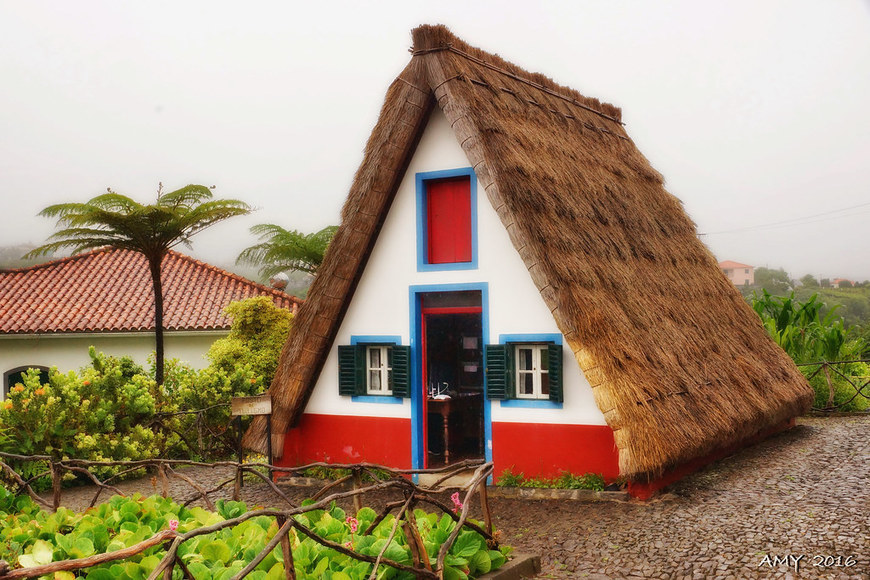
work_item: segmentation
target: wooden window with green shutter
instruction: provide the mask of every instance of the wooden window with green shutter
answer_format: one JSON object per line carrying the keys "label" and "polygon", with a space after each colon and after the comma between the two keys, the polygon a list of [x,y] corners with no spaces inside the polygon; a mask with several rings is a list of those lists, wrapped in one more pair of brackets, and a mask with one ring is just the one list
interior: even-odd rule
{"label": "wooden window with green shutter", "polygon": [[563,399],[562,376],[562,349],[560,344],[524,343],[509,343],[496,345],[485,345],[485,367],[488,399],[519,399],[548,400],[561,403]]}
{"label": "wooden window with green shutter", "polygon": [[338,346],[339,372],[339,394],[347,396],[360,396],[364,395],[410,397],[410,347],[392,344],[361,344]]}

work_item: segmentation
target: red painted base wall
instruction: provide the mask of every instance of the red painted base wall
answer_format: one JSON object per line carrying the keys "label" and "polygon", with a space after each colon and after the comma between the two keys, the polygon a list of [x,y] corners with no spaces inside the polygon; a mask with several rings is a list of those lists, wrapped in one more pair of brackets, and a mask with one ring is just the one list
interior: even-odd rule
{"label": "red painted base wall", "polygon": [[607,426],[511,423],[500,422],[492,424],[494,474],[496,479],[506,469],[510,468],[513,473],[523,473],[527,477],[542,477],[551,478],[559,475],[565,470],[577,475],[595,473],[603,475],[605,479],[612,480],[619,474],[618,453],[611,428]]}
{"label": "red painted base wall", "polygon": [[411,467],[411,419],[354,416],[304,414],[298,426],[288,431],[285,438],[284,453],[281,459],[277,461],[278,465],[291,467],[313,462],[347,463],[370,462],[407,470]]}

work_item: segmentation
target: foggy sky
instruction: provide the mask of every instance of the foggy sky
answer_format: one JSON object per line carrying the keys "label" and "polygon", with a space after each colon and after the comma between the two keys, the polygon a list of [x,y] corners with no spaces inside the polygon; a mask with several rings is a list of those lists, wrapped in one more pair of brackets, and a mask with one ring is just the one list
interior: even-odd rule
{"label": "foggy sky", "polygon": [[666,188],[681,200],[716,257],[759,266],[784,267],[793,275],[870,279],[867,225],[870,214],[870,3],[861,0],[684,2],[597,1],[547,2],[534,9],[531,2],[350,2],[291,5],[285,2],[0,2],[0,245],[43,242],[55,229],[52,221],[35,216],[44,206],[63,201],[84,201],[111,188],[144,202],[153,199],[160,180],[170,191],[191,182],[217,186],[216,196],[242,199],[259,208],[251,217],[233,219],[194,238],[194,255],[217,264],[230,264],[240,250],[256,241],[246,229],[257,222],[310,231],[335,223],[388,86],[409,60],[410,29],[421,23],[442,23],[466,41],[573,88],[621,107],[629,135],[666,180]]}

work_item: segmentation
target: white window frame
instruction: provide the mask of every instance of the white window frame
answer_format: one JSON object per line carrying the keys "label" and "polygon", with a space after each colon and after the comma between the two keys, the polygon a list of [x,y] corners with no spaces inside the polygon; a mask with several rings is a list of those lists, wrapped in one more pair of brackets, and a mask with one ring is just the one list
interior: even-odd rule
{"label": "white window frame", "polygon": [[[549,399],[549,393],[542,393],[542,376],[545,374],[549,375],[548,368],[543,367],[541,363],[542,355],[548,348],[548,344],[530,343],[516,343],[513,345],[515,362],[514,368],[515,376],[515,396],[519,399]],[[521,369],[520,349],[530,349],[532,352],[532,369]],[[521,388],[526,382],[521,378],[525,375],[532,375],[533,393],[522,393]]]}
{"label": "white window frame", "polygon": [[[366,393],[370,395],[392,395],[392,386],[390,380],[390,375],[392,368],[389,363],[390,345],[365,346],[366,389]],[[371,366],[371,353],[376,350],[380,352],[380,365],[376,366]],[[375,372],[380,378],[380,387],[372,387],[372,376]]]}

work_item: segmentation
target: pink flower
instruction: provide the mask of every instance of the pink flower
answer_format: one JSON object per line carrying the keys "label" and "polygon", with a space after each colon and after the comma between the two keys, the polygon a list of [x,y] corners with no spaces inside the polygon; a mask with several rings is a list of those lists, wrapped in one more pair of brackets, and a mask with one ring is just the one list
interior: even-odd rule
{"label": "pink flower", "polygon": [[457,513],[460,511],[463,506],[463,505],[459,498],[459,491],[455,492],[451,495],[451,500],[453,501],[454,505],[454,512]]}
{"label": "pink flower", "polygon": [[359,523],[357,519],[351,516],[346,517],[346,522],[350,528],[351,532],[351,533],[355,533],[358,529]]}
{"label": "pink flower", "polygon": [[174,519],[170,519],[169,522],[169,529],[172,531],[176,531],[178,527],[179,523],[178,520]]}
{"label": "pink flower", "polygon": [[353,549],[353,545],[351,541],[349,541],[345,543],[344,546],[346,549],[351,550]]}

